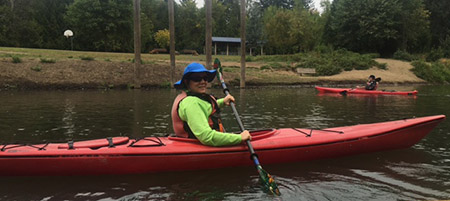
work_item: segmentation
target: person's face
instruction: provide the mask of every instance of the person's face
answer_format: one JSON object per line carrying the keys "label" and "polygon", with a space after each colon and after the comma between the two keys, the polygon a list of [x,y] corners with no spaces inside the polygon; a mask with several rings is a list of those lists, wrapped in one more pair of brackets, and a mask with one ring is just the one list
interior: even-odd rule
{"label": "person's face", "polygon": [[188,79],[189,79],[188,89],[192,92],[197,93],[206,93],[207,86],[208,82],[207,81],[208,77],[206,73],[194,73],[190,75]]}

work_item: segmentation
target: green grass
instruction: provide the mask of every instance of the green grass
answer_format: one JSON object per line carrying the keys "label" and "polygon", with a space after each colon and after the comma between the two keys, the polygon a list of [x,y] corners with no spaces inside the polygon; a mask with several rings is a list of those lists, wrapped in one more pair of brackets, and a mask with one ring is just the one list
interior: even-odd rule
{"label": "green grass", "polygon": [[[117,62],[128,61],[134,57],[134,53],[125,53],[103,52],[77,51],[60,50],[46,49],[22,48],[6,47],[0,47],[0,57],[7,55],[11,55],[20,54],[22,58],[30,58],[34,59],[42,57],[51,58],[60,61],[74,59],[84,57],[90,57],[103,61],[107,60],[113,62]],[[161,61],[170,61],[170,54],[157,54],[141,53],[141,59],[147,63],[151,63]],[[176,60],[183,61],[194,62],[205,61],[206,59],[205,55],[201,55],[197,56],[181,54],[176,56]],[[240,62],[240,56],[235,55],[231,56],[221,55],[212,55],[212,59],[219,58],[221,62]],[[7,54],[2,54],[2,52],[7,52]]]}
{"label": "green grass", "polygon": [[[333,50],[329,48],[322,48],[312,52],[286,55],[247,56],[245,60],[253,62],[261,62],[267,65],[261,69],[282,70],[282,71],[293,70],[298,67],[305,68],[316,68],[316,76],[327,75],[332,75],[337,74],[343,71],[347,71],[355,69],[360,70],[364,70],[377,65],[381,69],[386,69],[385,65],[379,64],[372,59],[379,55],[375,54],[360,54],[344,50]],[[21,54],[21,58],[39,59],[44,58],[52,58],[59,61],[70,60],[78,58],[89,61],[95,60],[113,62],[128,62],[133,61],[134,53],[91,52],[87,51],[74,51],[60,50],[42,49],[22,48],[0,47],[0,52],[6,52],[11,55]],[[154,54],[142,53],[141,57],[143,64],[168,63],[170,60],[170,54]],[[184,61],[187,63],[192,62],[204,62],[206,59],[205,55],[194,56],[192,55],[176,55],[177,62]],[[222,62],[240,62],[240,55],[229,56],[223,55],[212,55],[212,59],[218,58]]]}
{"label": "green grass", "polygon": [[34,66],[30,68],[30,69],[34,71],[39,72],[42,70],[41,66],[37,65],[38,66]]}
{"label": "green grass", "polygon": [[56,60],[55,59],[45,58],[41,58],[40,61],[42,63],[56,63]]}
{"label": "green grass", "polygon": [[90,56],[83,56],[85,55],[81,56],[80,57],[81,60],[91,61],[95,60],[95,58]]}

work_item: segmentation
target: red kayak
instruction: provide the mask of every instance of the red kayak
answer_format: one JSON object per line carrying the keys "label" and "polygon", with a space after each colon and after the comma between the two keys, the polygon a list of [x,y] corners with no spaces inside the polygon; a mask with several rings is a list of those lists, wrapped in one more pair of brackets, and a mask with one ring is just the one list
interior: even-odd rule
{"label": "red kayak", "polygon": [[[244,143],[236,146],[222,147],[211,147],[200,144],[197,140],[173,137],[148,137],[138,140],[125,137],[115,137],[102,139],[76,142],[40,144],[33,145],[11,144],[0,146],[0,175],[6,176],[21,175],[89,175],[112,174],[129,174],[207,169],[240,166],[250,166],[254,164],[250,159],[248,149]],[[425,117],[371,124],[363,124],[352,126],[330,128],[321,130],[288,128],[263,130],[251,132],[253,137],[252,144],[262,164],[282,163],[335,157],[394,149],[407,148],[418,142],[446,117],[443,115]]]}
{"label": "red kayak", "polygon": [[415,95],[419,92],[415,90],[413,91],[397,91],[369,90],[362,89],[356,88],[332,88],[315,86],[316,89],[321,93],[339,93],[344,95],[345,94],[371,94],[390,95]]}

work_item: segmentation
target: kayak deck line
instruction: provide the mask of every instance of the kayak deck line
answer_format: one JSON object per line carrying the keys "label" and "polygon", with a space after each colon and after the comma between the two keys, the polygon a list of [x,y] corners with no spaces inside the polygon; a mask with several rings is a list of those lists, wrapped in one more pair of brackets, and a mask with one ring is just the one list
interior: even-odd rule
{"label": "kayak deck line", "polygon": [[325,129],[314,129],[312,128],[307,130],[310,130],[310,133],[309,134],[296,128],[290,128],[292,129],[303,134],[307,137],[311,137],[312,135],[312,133],[314,130],[323,131],[336,133],[343,134],[345,133],[342,131],[337,131]]}

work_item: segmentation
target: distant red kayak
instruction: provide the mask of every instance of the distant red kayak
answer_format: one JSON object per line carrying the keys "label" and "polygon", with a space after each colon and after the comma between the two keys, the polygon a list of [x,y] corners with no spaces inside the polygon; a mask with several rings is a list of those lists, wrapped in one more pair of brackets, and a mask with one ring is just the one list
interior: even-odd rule
{"label": "distant red kayak", "polygon": [[369,90],[354,88],[335,88],[321,87],[317,86],[315,87],[319,92],[324,93],[332,93],[351,94],[371,94],[390,95],[415,95],[419,92],[415,90],[413,91],[391,91]]}
{"label": "distant red kayak", "polygon": [[[114,137],[110,138],[66,143],[55,143],[31,145],[19,144],[0,145],[0,175],[4,176],[27,175],[91,175],[114,174],[132,174],[171,171],[180,171],[206,169],[253,165],[246,144],[226,147],[213,147],[205,146],[193,139],[170,137],[148,137],[138,140],[125,137]],[[330,128],[321,130],[288,128],[263,130],[250,132],[253,136],[252,144],[262,164],[282,163],[327,158],[410,147],[418,142],[424,137],[436,126],[445,119],[444,115],[426,117],[370,124]]]}

